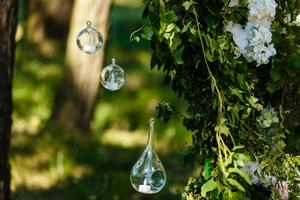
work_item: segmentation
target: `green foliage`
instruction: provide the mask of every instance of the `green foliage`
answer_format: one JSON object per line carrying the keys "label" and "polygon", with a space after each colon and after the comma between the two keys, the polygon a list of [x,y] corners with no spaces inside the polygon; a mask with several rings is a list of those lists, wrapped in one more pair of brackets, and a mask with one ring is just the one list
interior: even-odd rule
{"label": "green foliage", "polygon": [[[201,1],[153,0],[144,0],[145,6],[143,16],[147,21],[141,35],[146,39],[151,40],[152,53],[151,68],[156,68],[163,71],[165,75],[165,82],[171,86],[178,96],[186,99],[189,105],[184,116],[184,125],[192,134],[193,144],[184,153],[184,160],[186,164],[200,169],[199,177],[190,180],[183,192],[183,199],[246,199],[255,198],[254,187],[260,187],[264,186],[274,194],[278,191],[278,183],[288,179],[291,196],[296,192],[296,179],[299,163],[295,162],[293,155],[285,153],[286,141],[289,127],[285,121],[287,110],[296,108],[300,85],[299,78],[299,59],[300,55],[299,38],[299,27],[284,24],[284,18],[289,12],[294,20],[299,8],[299,4],[292,0],[287,3],[282,0],[278,0],[276,19],[272,25],[273,33],[273,42],[278,53],[269,64],[256,68],[255,64],[249,63],[243,58],[234,58],[235,45],[232,39],[232,35],[224,30],[228,21],[237,21],[242,24],[247,23],[247,1],[239,1],[239,6],[228,7],[230,0],[216,1],[205,0]],[[163,102],[157,107],[158,117],[163,118],[167,122],[176,109],[167,102]],[[257,167],[251,173],[244,170],[247,162],[258,161]],[[262,193],[263,198],[271,198],[270,193]],[[284,36],[280,33],[284,30],[288,33]],[[209,177],[207,159],[210,164]],[[269,177],[277,177],[276,181]],[[259,180],[258,184],[255,179]]]}

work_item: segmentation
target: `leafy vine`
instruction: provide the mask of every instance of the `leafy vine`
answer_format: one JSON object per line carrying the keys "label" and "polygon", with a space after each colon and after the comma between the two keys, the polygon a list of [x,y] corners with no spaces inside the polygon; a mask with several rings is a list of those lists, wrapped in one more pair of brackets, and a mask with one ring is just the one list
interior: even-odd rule
{"label": "leafy vine", "polygon": [[[190,178],[182,193],[182,199],[279,199],[298,198],[300,194],[299,174],[300,157],[286,150],[286,138],[294,134],[295,130],[289,124],[289,110],[296,108],[299,104],[299,94],[300,82],[298,78],[300,74],[300,54],[298,16],[300,22],[300,3],[296,0],[264,0],[257,2],[257,0],[208,0],[198,1],[186,0],[182,1],[172,0],[144,0],[145,8],[143,15],[147,23],[140,29],[132,34],[131,39],[140,40],[140,36],[151,41],[151,46],[153,50],[151,66],[164,71],[166,83],[171,85],[175,92],[186,99],[189,105],[186,114],[182,115],[185,127],[192,133],[193,144],[184,153],[184,163],[200,169],[199,176]],[[158,116],[168,121],[172,114],[176,113],[176,108],[168,102],[161,102],[157,107]]]}

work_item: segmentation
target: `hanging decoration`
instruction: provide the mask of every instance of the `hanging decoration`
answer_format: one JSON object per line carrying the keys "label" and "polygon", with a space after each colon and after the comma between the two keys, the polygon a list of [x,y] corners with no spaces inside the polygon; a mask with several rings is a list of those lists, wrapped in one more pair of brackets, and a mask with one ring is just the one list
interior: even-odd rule
{"label": "hanging decoration", "polygon": [[145,149],[141,156],[135,164],[132,169],[130,177],[131,183],[135,190],[141,193],[148,194],[152,194],[160,192],[166,184],[166,173],[164,168],[161,162],[156,153],[154,143],[154,123],[155,121],[152,117],[149,122],[149,126],[148,141]]}
{"label": "hanging decoration", "polygon": [[115,91],[120,89],[121,88],[125,85],[125,73],[123,69],[120,66],[116,65],[116,60],[114,57],[112,60],[112,64],[111,64],[107,66],[101,71],[100,76],[101,83],[103,86],[105,88],[111,91]]}
{"label": "hanging decoration", "polygon": [[76,41],[77,43],[78,48],[82,51],[88,54],[94,54],[100,50],[103,46],[103,38],[101,33],[94,28],[93,29],[91,21],[87,21],[86,24],[87,25],[86,28],[85,28],[78,33]]}

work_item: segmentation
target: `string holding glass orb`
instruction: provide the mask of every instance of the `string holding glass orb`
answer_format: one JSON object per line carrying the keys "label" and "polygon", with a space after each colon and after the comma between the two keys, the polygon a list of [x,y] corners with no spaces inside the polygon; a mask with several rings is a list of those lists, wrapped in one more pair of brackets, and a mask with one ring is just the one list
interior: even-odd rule
{"label": "string holding glass orb", "polygon": [[121,88],[125,85],[125,73],[123,69],[120,66],[116,65],[116,60],[114,57],[112,60],[112,64],[106,67],[101,71],[100,76],[101,83],[103,86],[105,88],[111,91],[115,91],[120,89]]}
{"label": "string holding glass orb", "polygon": [[88,54],[94,54],[100,50],[103,46],[103,38],[100,32],[98,32],[94,27],[93,29],[91,21],[87,21],[86,24],[87,25],[86,28],[85,28],[78,33],[76,41],[77,43],[78,48],[82,51]]}
{"label": "string holding glass orb", "polygon": [[148,141],[145,149],[141,156],[135,164],[132,169],[130,177],[131,183],[135,190],[141,193],[148,194],[152,194],[160,192],[166,184],[166,173],[164,168],[161,162],[156,153],[154,143],[154,121],[152,117],[149,122],[149,126]]}

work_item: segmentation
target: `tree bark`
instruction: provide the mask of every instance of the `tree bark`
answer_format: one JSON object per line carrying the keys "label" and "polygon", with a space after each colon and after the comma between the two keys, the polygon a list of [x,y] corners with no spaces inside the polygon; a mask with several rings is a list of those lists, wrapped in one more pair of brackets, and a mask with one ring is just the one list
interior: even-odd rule
{"label": "tree bark", "polygon": [[9,153],[11,130],[12,118],[11,120],[12,108],[12,87],[13,65],[14,61],[15,41],[15,37],[17,21],[17,16],[18,0],[0,0],[0,200],[10,200],[10,174]]}
{"label": "tree bark", "polygon": [[71,13],[72,8],[74,0],[28,0],[30,1],[24,0],[28,2],[26,2],[27,10],[26,8],[27,14],[26,29],[27,39],[32,42],[37,43],[44,42],[45,39],[53,38],[57,39],[66,38],[69,26]]}
{"label": "tree bark", "polygon": [[70,29],[67,44],[64,76],[56,97],[52,118],[52,119],[69,130],[89,131],[90,122],[93,115],[97,96],[100,88],[99,85],[99,77],[101,66],[103,63],[105,46],[97,53],[93,55],[89,55],[84,53],[79,50],[76,44],[76,39],[78,32],[86,26],[86,21],[90,20],[92,22],[92,26],[102,33],[104,40],[104,45],[106,40],[112,0],[99,0],[95,1],[89,0],[75,0],[71,21]]}

